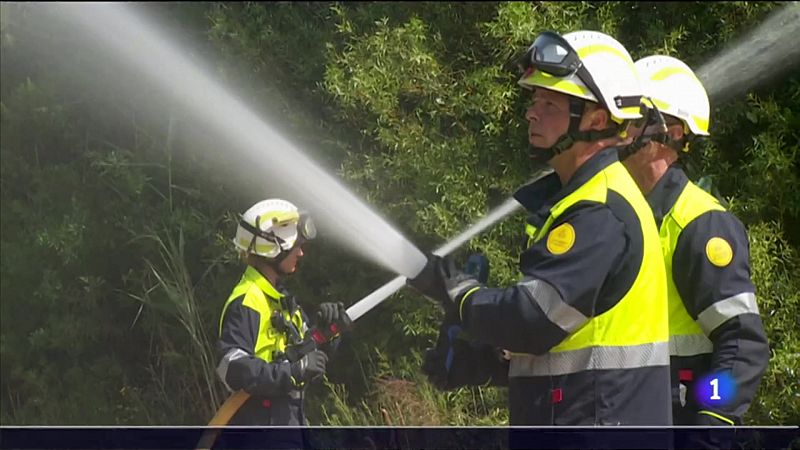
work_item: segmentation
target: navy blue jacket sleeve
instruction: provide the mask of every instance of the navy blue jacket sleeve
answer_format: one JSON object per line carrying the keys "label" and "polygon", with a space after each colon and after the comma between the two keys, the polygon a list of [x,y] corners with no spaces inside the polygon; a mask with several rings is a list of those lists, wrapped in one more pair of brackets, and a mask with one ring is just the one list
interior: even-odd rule
{"label": "navy blue jacket sleeve", "polygon": [[769,359],[769,349],[765,331],[756,305],[755,290],[750,278],[749,245],[744,227],[736,217],[726,211],[709,211],[691,222],[681,234],[673,258],[673,278],[687,310],[713,342],[713,350],[710,373],[729,372],[737,386],[735,399],[722,406],[713,408],[713,412],[738,423],[752,402]]}
{"label": "navy blue jacket sleeve", "polygon": [[[598,304],[605,281],[615,270],[626,251],[628,243],[623,224],[605,205],[592,202],[579,202],[561,215],[550,228],[547,235],[535,243],[520,256],[520,269],[524,278],[516,285],[506,288],[480,288],[466,297],[461,307],[462,319],[465,327],[471,336],[484,342],[515,352],[543,354],[562,341],[575,329],[598,312]],[[553,233],[565,232],[566,240],[550,240]],[[574,241],[569,243],[570,234]]]}
{"label": "navy blue jacket sleeve", "polygon": [[243,306],[243,297],[230,303],[226,309],[223,317],[220,337],[217,343],[219,363],[216,371],[231,390],[243,389],[252,394],[268,396],[284,394],[296,388],[292,377],[291,366],[288,361],[274,362],[269,363],[262,359],[255,356],[255,346],[257,341],[260,319],[260,314],[251,308]]}

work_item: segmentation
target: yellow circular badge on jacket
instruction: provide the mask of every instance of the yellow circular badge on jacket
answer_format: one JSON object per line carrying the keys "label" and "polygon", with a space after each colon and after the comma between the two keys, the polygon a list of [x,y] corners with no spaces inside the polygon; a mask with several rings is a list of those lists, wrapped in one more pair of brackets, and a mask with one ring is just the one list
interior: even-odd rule
{"label": "yellow circular badge on jacket", "polygon": [[709,260],[713,265],[720,267],[725,267],[732,261],[733,255],[732,247],[725,239],[718,237],[713,237],[707,242],[706,249],[706,253]]}
{"label": "yellow circular badge on jacket", "polygon": [[575,232],[573,227],[569,223],[564,223],[551,231],[548,236],[546,244],[547,249],[554,255],[559,255],[567,252],[573,245],[575,241]]}

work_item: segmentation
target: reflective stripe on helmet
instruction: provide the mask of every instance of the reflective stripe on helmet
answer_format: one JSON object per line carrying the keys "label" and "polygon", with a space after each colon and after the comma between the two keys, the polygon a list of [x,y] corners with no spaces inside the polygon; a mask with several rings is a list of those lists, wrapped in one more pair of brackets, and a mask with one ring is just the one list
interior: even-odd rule
{"label": "reflective stripe on helmet", "polygon": [[703,119],[699,116],[691,115],[691,119],[695,122],[696,127],[698,127],[694,129],[705,130],[707,133],[707,131],[709,127],[709,120],[705,119]]}
{"label": "reflective stripe on helmet", "polygon": [[656,105],[655,106],[661,110],[666,110],[670,109],[671,105],[661,100],[653,98],[649,98],[648,100],[649,100]]}
{"label": "reflective stripe on helmet", "polygon": [[630,70],[635,71],[635,67],[633,61],[628,57],[630,56],[624,54],[615,48],[607,45],[600,44],[596,44],[580,48],[577,52],[580,58],[583,59],[591,55],[598,53],[611,53],[623,60],[630,69]]}
{"label": "reflective stripe on helmet", "polygon": [[695,75],[695,74],[681,67],[674,67],[666,67],[658,71],[654,75],[650,76],[653,81],[658,81],[663,80],[673,75],[682,74],[699,81]]}
{"label": "reflective stripe on helmet", "polygon": [[286,225],[292,223],[297,223],[300,217],[298,211],[286,211],[284,212],[268,212],[260,215],[261,223],[269,223],[273,225]]}
{"label": "reflective stripe on helmet", "polygon": [[571,79],[565,78],[561,78],[539,71],[534,71],[529,77],[519,82],[524,87],[539,87],[552,89],[567,94],[590,100],[596,102],[598,101],[595,96],[585,85],[577,83]]}
{"label": "reflective stripe on helmet", "polygon": [[[273,251],[277,246],[273,244],[254,244],[251,248],[255,253],[260,254],[265,254]],[[248,248],[252,240],[243,239],[239,239],[237,243],[239,247],[244,248]]]}

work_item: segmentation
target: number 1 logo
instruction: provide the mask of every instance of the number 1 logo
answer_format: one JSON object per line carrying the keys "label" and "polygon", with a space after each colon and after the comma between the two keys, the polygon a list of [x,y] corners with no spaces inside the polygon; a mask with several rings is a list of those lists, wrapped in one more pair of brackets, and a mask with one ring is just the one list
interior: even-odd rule
{"label": "number 1 logo", "polygon": [[719,395],[719,380],[718,378],[714,378],[709,383],[712,387],[712,395],[710,396],[710,400],[721,400],[721,398]]}

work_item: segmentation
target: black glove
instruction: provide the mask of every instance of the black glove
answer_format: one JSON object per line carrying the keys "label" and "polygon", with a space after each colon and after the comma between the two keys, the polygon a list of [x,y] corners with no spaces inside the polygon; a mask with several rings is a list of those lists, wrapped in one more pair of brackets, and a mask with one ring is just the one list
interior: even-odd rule
{"label": "black glove", "polygon": [[447,390],[448,371],[445,364],[447,352],[437,348],[431,348],[426,350],[424,357],[422,368],[423,373],[427,375],[429,382],[438,389],[443,390]]}
{"label": "black glove", "polygon": [[352,322],[347,314],[342,302],[327,302],[319,305],[319,309],[317,315],[317,326],[322,327],[326,327],[331,324],[341,321],[350,325]]}
{"label": "black glove", "polygon": [[501,360],[498,350],[487,344],[472,340],[462,335],[460,326],[443,324],[435,347],[427,350],[424,356],[422,371],[426,374],[429,381],[436,388],[442,390],[450,390],[469,385],[484,385],[491,382],[497,385],[508,384],[502,379],[507,379],[508,367],[507,361]]}
{"label": "black glove", "polygon": [[[709,427],[709,430],[697,429],[690,435],[689,444],[686,448],[709,449],[721,449],[736,448],[734,440],[734,436],[730,429],[731,424],[707,414],[698,413],[695,414],[694,425],[696,426]],[[737,426],[741,423],[737,419],[731,418]]]}
{"label": "black glove", "polygon": [[[694,421],[694,425],[699,426],[733,426],[731,424],[711,415],[698,412],[695,415]],[[736,425],[740,425],[741,421],[737,418],[733,417],[725,417],[729,419]]]}
{"label": "black glove", "polygon": [[443,264],[443,259],[439,256],[432,254],[427,254],[427,260],[426,264],[421,271],[416,277],[407,279],[407,284],[411,286],[418,291],[429,298],[441,303],[446,302],[448,297],[444,282],[440,268]]}
{"label": "black glove", "polygon": [[[452,382],[451,371],[456,360],[470,355],[470,351],[465,348],[466,341],[460,338],[462,331],[461,326],[451,321],[446,321],[441,325],[435,348],[427,349],[423,362],[422,371],[427,375],[430,382],[439,389],[446,390],[461,386],[462,384],[454,385]],[[458,366],[457,370],[463,370],[466,368]],[[458,378],[464,374],[454,374]],[[463,364],[457,364],[459,366]]]}
{"label": "black glove", "polygon": [[[458,268],[456,266],[452,258],[446,258],[440,269],[443,272],[442,277],[447,294],[447,299],[449,303],[444,305],[446,311],[449,309],[458,313],[462,298],[467,292],[476,287],[481,286],[481,283],[477,280],[475,275],[469,274]],[[456,317],[460,317],[459,313]]]}
{"label": "black glove", "polygon": [[329,357],[323,352],[319,350],[315,350],[315,351],[308,353],[299,360],[293,363],[291,367],[292,377],[298,382],[310,382],[323,375],[326,371],[326,365]]}
{"label": "black glove", "polygon": [[479,252],[470,254],[465,264],[464,271],[465,272],[474,276],[480,283],[484,284],[488,282],[490,266],[488,258],[482,253]]}
{"label": "black glove", "polygon": [[457,268],[452,258],[442,258],[435,255],[430,255],[427,264],[420,273],[413,279],[408,279],[408,284],[427,296],[441,303],[444,307],[446,312],[458,311],[462,297],[471,289],[481,285],[475,277]]}

